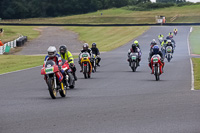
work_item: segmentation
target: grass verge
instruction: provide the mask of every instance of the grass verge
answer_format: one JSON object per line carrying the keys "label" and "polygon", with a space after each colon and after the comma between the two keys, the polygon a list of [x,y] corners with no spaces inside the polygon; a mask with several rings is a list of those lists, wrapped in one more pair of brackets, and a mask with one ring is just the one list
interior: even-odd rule
{"label": "grass verge", "polygon": [[4,43],[15,39],[21,35],[28,36],[28,39],[31,40],[38,37],[40,35],[40,31],[39,31],[35,29],[39,27],[29,26],[0,26],[0,28],[3,28],[4,30],[3,34],[0,34],[0,37],[1,39]]}
{"label": "grass verge", "polygon": [[[177,19],[173,22],[179,23],[183,23],[183,22],[187,23],[192,22],[200,22],[200,5],[189,5],[180,7],[175,6],[167,8],[163,8],[150,11],[132,11],[132,8],[127,6],[127,7],[108,9],[86,14],[69,16],[50,18],[42,18],[24,19],[20,20],[22,21],[16,20],[6,20],[0,21],[3,23],[37,23],[58,24],[109,24],[127,24],[148,23],[155,23],[155,16],[161,15],[166,16],[167,22],[170,22],[170,19],[176,15],[178,15]],[[103,15],[100,14],[102,13]]]}
{"label": "grass verge", "polygon": [[191,49],[193,54],[200,54],[200,46],[199,41],[200,43],[200,36],[199,38],[200,32],[200,27],[193,27],[193,31],[190,35],[190,39]]}
{"label": "grass verge", "polygon": [[25,69],[38,66],[41,65],[43,65],[44,57],[45,56],[33,56],[17,55],[1,55],[0,58],[1,62],[0,66],[1,70],[0,68],[0,74],[1,74],[14,71]]}
{"label": "grass verge", "polygon": [[121,46],[125,44],[133,39],[137,37],[150,28],[148,27],[63,27],[66,29],[71,30],[79,34],[79,39],[82,41],[89,43],[91,47],[91,45],[93,42],[97,43],[97,45],[100,51],[109,51]]}
{"label": "grass verge", "polygon": [[[1,55],[0,58],[1,62],[0,66],[1,70],[0,68],[0,74],[1,74],[14,71],[21,70],[29,68],[38,66],[43,65],[45,56],[37,56],[21,55]],[[72,57],[77,58],[78,58],[78,55],[76,55]]]}
{"label": "grass verge", "polygon": [[192,61],[193,61],[194,71],[194,78],[195,82],[194,83],[194,87],[196,90],[200,90],[200,58],[193,58]]}

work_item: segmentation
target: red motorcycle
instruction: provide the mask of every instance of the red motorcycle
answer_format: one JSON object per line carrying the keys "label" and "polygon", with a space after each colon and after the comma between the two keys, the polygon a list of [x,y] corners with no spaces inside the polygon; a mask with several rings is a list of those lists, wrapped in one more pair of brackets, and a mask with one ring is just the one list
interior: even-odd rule
{"label": "red motorcycle", "polygon": [[61,97],[65,97],[66,95],[66,89],[64,87],[63,80],[63,76],[55,62],[51,60],[47,61],[43,68],[41,70],[41,75],[45,75],[45,80],[47,84],[50,95],[52,99],[56,99],[57,94],[58,90],[59,92],[61,96]]}
{"label": "red motorcycle", "polygon": [[162,73],[162,64],[160,55],[156,54],[158,55],[153,55],[151,59],[151,61],[152,73],[155,75],[156,81],[160,80],[160,77],[159,77]]}
{"label": "red motorcycle", "polygon": [[[66,78],[63,79],[64,84],[65,83],[67,89],[68,86],[71,90],[72,89],[75,87],[75,79],[72,73],[73,73],[73,72],[70,67],[68,63],[68,61],[67,61],[64,59],[62,59],[63,65],[62,66],[62,70],[65,72]],[[69,60],[70,63],[71,60]]]}

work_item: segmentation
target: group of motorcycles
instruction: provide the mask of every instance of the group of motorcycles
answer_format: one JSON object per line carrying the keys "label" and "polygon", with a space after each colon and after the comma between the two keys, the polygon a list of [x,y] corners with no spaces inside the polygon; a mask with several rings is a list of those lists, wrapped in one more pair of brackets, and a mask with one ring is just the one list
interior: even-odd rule
{"label": "group of motorcycles", "polygon": [[[162,73],[161,74],[162,68],[162,66],[160,66],[162,62],[161,60],[161,56],[158,54],[151,56],[150,62],[154,65],[152,65],[152,69],[153,73],[155,76],[156,81],[160,80],[160,76]],[[173,49],[171,46],[167,46],[165,45],[161,46],[161,51],[163,55],[163,57],[167,59],[168,62],[170,62],[172,58],[173,54],[173,52],[175,49],[175,41],[173,39],[173,34],[172,36],[168,36],[166,39],[166,40],[170,40],[173,46]],[[139,62],[138,53],[131,53],[130,56],[130,60],[129,65],[131,68],[134,73],[139,65]],[[162,38],[158,38],[158,41],[160,42],[160,46],[164,40],[164,37],[160,37]],[[174,31],[174,35],[176,36],[177,35],[177,31]]]}
{"label": "group of motorcycles", "polygon": [[[41,75],[45,75],[45,80],[48,87],[49,93],[52,99],[56,99],[58,91],[60,93],[61,97],[65,97],[67,88],[72,89],[75,87],[75,78],[73,74],[73,70],[71,69],[70,68],[69,64],[67,63],[71,61],[72,60],[67,61],[63,59],[62,60],[63,63],[61,68],[52,60],[47,61],[45,65],[41,70]],[[90,54],[86,52],[85,52],[81,54],[80,53],[81,64],[83,68],[83,72],[84,76],[85,79],[90,78],[92,72],[96,72],[97,68],[97,57],[93,54],[91,58],[90,55]],[[61,72],[62,71],[65,73],[66,77],[63,77],[63,76]]]}

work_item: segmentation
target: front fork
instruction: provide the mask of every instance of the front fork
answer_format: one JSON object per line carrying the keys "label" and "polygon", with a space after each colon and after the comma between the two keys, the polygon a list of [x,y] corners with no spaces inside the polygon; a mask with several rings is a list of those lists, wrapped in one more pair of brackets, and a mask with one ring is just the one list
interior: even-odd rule
{"label": "front fork", "polygon": [[56,89],[57,87],[56,75],[54,73],[54,85]]}

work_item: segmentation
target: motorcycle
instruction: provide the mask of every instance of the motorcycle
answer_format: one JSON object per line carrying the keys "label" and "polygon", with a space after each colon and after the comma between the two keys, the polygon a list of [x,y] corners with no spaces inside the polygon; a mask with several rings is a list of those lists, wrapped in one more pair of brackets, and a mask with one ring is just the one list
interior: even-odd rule
{"label": "motorcycle", "polygon": [[161,37],[159,38],[158,38],[160,45],[161,45],[164,40],[164,39],[165,38]]}
{"label": "motorcycle", "polygon": [[166,58],[168,61],[169,63],[171,61],[172,57],[172,47],[171,46],[167,46],[166,49]]}
{"label": "motorcycle", "polygon": [[175,37],[177,35],[177,31],[174,31]]}
{"label": "motorcycle", "polygon": [[85,52],[83,52],[82,54],[81,52],[80,58],[83,72],[85,80],[86,79],[91,77],[92,68],[92,65],[90,61],[90,57],[89,53]]}
{"label": "motorcycle", "polygon": [[[67,78],[63,79],[67,89],[68,86],[71,90],[72,89],[75,87],[75,79],[72,73],[72,71],[70,67],[69,66],[68,61],[67,61],[64,59],[62,59],[63,65],[62,64],[62,69],[65,73],[66,77]],[[69,60],[69,62],[71,61],[73,60]]]}
{"label": "motorcycle", "polygon": [[160,74],[161,76],[160,67],[161,59],[160,55],[156,54],[158,55],[153,55],[151,59],[152,69],[152,70],[155,76],[156,80],[156,81],[160,80]]}
{"label": "motorcycle", "polygon": [[133,72],[135,72],[137,68],[139,65],[138,53],[131,53],[130,56],[129,66],[130,66]]}
{"label": "motorcycle", "polygon": [[48,61],[47,61],[43,68],[41,70],[41,75],[45,75],[45,79],[47,84],[50,95],[52,99],[56,99],[57,93],[58,92],[60,93],[61,97],[65,97],[66,95],[66,88],[64,88],[63,80],[63,76],[59,69],[59,68],[55,63],[54,61],[50,60]]}

